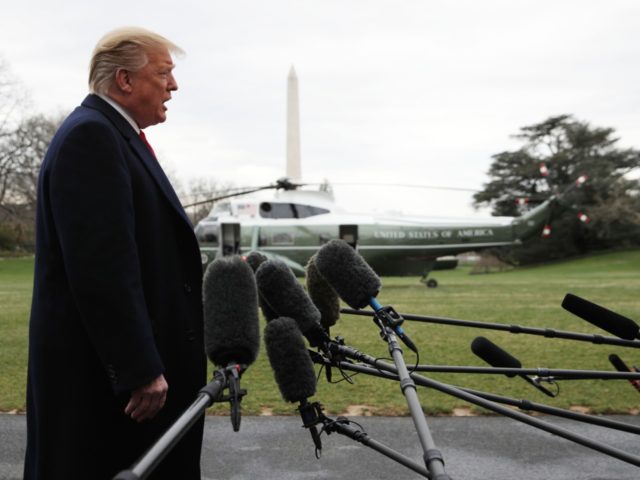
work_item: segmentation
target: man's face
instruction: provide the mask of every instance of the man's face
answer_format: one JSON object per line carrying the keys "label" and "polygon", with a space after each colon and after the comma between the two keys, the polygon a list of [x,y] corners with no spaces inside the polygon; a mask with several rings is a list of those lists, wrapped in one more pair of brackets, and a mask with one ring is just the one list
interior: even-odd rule
{"label": "man's face", "polygon": [[142,129],[165,121],[167,108],[164,103],[171,99],[171,92],[177,90],[178,86],[172,73],[174,66],[171,56],[167,49],[163,48],[147,52],[148,62],[139,72],[130,72],[131,86],[131,93],[125,106],[134,119]]}

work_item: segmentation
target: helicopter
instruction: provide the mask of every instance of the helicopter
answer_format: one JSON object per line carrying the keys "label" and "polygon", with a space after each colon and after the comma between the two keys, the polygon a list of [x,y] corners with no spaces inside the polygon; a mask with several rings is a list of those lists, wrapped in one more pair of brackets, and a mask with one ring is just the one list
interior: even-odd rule
{"label": "helicopter", "polygon": [[[520,217],[497,217],[462,223],[458,220],[434,220],[413,216],[392,216],[352,214],[334,204],[330,183],[323,183],[318,190],[305,190],[287,178],[283,178],[268,187],[276,190],[276,194],[269,198],[229,198],[217,203],[206,218],[197,223],[195,233],[200,244],[203,264],[207,264],[217,257],[258,251],[268,257],[282,259],[297,275],[304,276],[304,267],[314,253],[330,239],[342,239],[358,251],[372,268],[381,276],[420,276],[427,287],[437,288],[437,279],[427,277],[435,269],[456,266],[449,256],[496,247],[520,244],[528,238],[540,234],[549,236],[551,212],[561,203],[561,195],[555,194]],[[579,187],[587,178],[582,175],[574,185]],[[585,223],[589,218],[581,213],[578,217]]]}
{"label": "helicopter", "polygon": [[[308,189],[309,184],[300,183],[300,155],[297,95],[297,78],[292,66],[288,79],[287,152],[287,176],[269,185],[244,189],[208,201],[217,201],[207,217],[196,223],[195,232],[200,245],[203,267],[218,257],[257,251],[269,258],[277,258],[285,262],[296,275],[304,276],[306,263],[320,247],[331,239],[342,239],[358,251],[369,265],[381,276],[421,276],[421,280],[427,287],[434,288],[438,285],[436,278],[428,278],[432,270],[457,267],[457,253],[474,252],[489,248],[519,244],[542,231],[543,236],[549,234],[552,211],[560,205],[563,194],[553,193],[542,203],[519,217],[496,217],[470,221],[433,219],[415,216],[387,215],[366,215],[349,213],[335,203],[331,185],[326,181],[314,189]],[[587,177],[583,175],[570,188],[582,186]],[[549,175],[546,166],[540,165],[541,176]],[[265,190],[275,190],[275,194],[268,197],[263,196]],[[588,223],[588,216],[581,214],[580,220]],[[242,198],[248,194],[255,194],[258,198]],[[194,203],[185,207],[201,204],[206,202]]]}

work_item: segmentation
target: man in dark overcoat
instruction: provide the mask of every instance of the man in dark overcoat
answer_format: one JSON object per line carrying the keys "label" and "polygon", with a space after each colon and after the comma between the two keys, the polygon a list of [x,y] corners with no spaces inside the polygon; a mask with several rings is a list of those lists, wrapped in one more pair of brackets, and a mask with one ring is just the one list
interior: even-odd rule
{"label": "man in dark overcoat", "polygon": [[[201,286],[202,270],[198,245],[191,225],[175,193],[144,136],[142,129],[166,120],[166,103],[177,89],[172,54],[182,51],[166,38],[140,28],[127,28],[112,31],[100,40],[92,56],[89,82],[91,94],[68,116],[52,140],[41,168],[38,186],[35,276],[29,336],[29,356],[27,398],[27,447],[24,479],[29,480],[107,479],[132,465],[196,398],[198,390],[206,383],[206,361],[204,352]],[[156,470],[150,479],[200,479],[200,454],[203,424],[202,418]]]}

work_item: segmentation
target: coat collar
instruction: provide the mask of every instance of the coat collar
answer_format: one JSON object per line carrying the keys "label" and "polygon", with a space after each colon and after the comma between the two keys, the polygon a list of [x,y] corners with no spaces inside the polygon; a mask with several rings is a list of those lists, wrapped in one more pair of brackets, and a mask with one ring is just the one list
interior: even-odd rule
{"label": "coat collar", "polygon": [[121,134],[129,144],[136,155],[141,161],[169,202],[177,212],[187,223],[190,229],[194,229],[184,210],[172,186],[158,162],[156,158],[141,139],[134,129],[124,117],[108,103],[98,96],[90,93],[82,102],[82,106],[99,111],[108,119]]}

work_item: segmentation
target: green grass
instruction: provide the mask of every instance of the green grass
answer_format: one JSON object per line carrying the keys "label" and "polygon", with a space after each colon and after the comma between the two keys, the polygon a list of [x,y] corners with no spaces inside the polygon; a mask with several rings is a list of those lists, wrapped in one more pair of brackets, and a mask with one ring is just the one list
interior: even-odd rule
{"label": "green grass", "polygon": [[[640,249],[594,256],[571,261],[484,275],[470,275],[467,267],[433,273],[440,283],[438,289],[427,289],[415,278],[385,277],[379,299],[383,304],[392,304],[399,312],[590,333],[607,334],[563,310],[560,305],[565,294],[570,292],[640,321]],[[470,351],[470,343],[477,335],[485,336],[521,360],[525,368],[547,367],[552,368],[613,370],[607,358],[610,353],[617,353],[629,364],[640,364],[639,350],[527,335],[517,335],[491,330],[430,324],[406,321],[404,327],[420,349],[420,364],[464,365],[487,366]],[[0,261],[0,296],[2,303],[0,314],[0,356],[3,368],[0,374],[0,410],[24,410],[24,389],[26,365],[27,327],[32,278],[32,259],[12,259]],[[640,395],[627,381],[560,381],[560,396],[551,400],[520,379],[494,375],[428,374],[431,378],[458,385],[565,408],[586,407],[597,413],[634,412],[640,408]],[[397,383],[360,374],[353,377],[353,383],[328,384],[322,374],[315,398],[323,404],[328,414],[345,413],[350,406],[361,404],[366,412],[378,415],[408,415],[408,409]],[[291,414],[296,407],[281,400],[263,347],[258,360],[243,376],[242,386],[250,392],[243,401],[243,414]],[[386,345],[379,337],[378,329],[368,317],[344,315],[330,333],[344,337],[349,345],[374,356],[389,357]],[[431,414],[448,414],[455,408],[471,407],[464,402],[431,390],[420,388],[418,394],[424,409]],[[210,410],[215,414],[228,414],[228,405],[220,404]],[[405,348],[406,364],[415,364],[415,356]],[[340,377],[339,372],[333,371],[334,380]],[[484,411],[471,406],[473,412]]]}
{"label": "green grass", "polygon": [[0,258],[0,411],[23,410],[25,401],[27,360],[28,320],[31,302],[33,275],[33,258]]}

